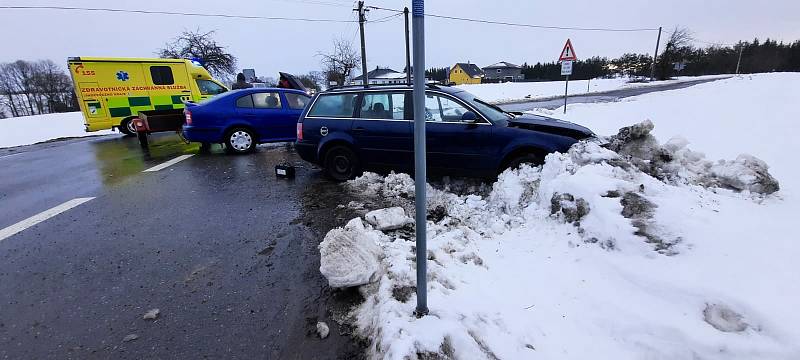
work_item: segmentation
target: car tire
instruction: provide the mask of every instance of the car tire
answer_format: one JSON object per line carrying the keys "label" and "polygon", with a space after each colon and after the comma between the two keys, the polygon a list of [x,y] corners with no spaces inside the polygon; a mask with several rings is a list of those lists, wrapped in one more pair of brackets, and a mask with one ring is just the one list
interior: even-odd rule
{"label": "car tire", "polygon": [[511,160],[506,168],[501,170],[510,169],[515,169],[519,168],[523,164],[527,164],[533,166],[540,165],[543,163],[542,159],[538,156],[534,154],[525,154],[516,157]]}
{"label": "car tire", "polygon": [[350,148],[346,146],[334,146],[325,153],[324,160],[324,169],[327,176],[332,179],[340,182],[352,179],[360,174],[360,162],[355,152]]}
{"label": "car tire", "polygon": [[234,128],[226,134],[225,138],[226,152],[233,154],[242,154],[249,153],[255,150],[256,146],[256,136],[252,130],[245,128]]}
{"label": "car tire", "polygon": [[136,130],[134,120],[137,118],[129,118],[123,120],[118,127],[119,131],[126,135],[134,135],[138,132]]}

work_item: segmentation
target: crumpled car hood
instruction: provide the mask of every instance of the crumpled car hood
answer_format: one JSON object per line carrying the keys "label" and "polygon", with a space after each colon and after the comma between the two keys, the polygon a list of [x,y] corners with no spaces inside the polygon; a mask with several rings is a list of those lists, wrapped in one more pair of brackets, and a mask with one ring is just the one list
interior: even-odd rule
{"label": "crumpled car hood", "polygon": [[513,119],[509,120],[509,127],[513,127],[555,134],[574,138],[578,140],[596,136],[591,130],[583,126],[561,120],[538,115],[528,114],[522,114]]}

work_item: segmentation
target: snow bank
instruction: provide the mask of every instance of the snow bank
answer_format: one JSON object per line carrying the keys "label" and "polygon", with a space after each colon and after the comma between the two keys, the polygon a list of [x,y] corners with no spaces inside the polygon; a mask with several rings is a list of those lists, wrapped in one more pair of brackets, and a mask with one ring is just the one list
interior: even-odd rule
{"label": "snow bank", "polygon": [[[458,85],[458,87],[469,92],[486,101],[497,103],[517,101],[528,99],[545,98],[564,95],[564,81],[547,81],[545,82],[530,82],[479,84]],[[683,82],[704,79],[710,79],[726,77],[731,75],[711,75],[695,77],[681,77],[674,80],[658,81],[646,83],[628,83],[629,78],[596,79],[588,80],[570,80],[568,89],[570,95],[576,95],[600,92],[636,87],[644,87],[669,83]]]}
{"label": "snow bank", "polygon": [[73,112],[69,113],[60,113],[0,119],[0,126],[3,130],[0,134],[0,148],[27,145],[61,138],[72,137],[80,137],[100,135],[115,134],[112,130],[107,130],[88,133],[84,131],[84,119],[82,113],[78,112]]}
{"label": "snow bank", "polygon": [[[724,359],[786,359],[800,356],[797,304],[800,296],[794,265],[800,246],[779,228],[768,228],[769,219],[789,219],[776,187],[764,186],[773,182],[765,163],[747,155],[732,161],[710,162],[678,140],[661,144],[650,135],[654,125],[647,122],[623,129],[602,144],[596,141],[579,142],[564,154],[548,154],[544,165],[503,172],[486,195],[458,194],[428,186],[428,286],[430,315],[418,319],[412,315],[415,307],[415,250],[412,232],[402,229],[384,231],[382,237],[372,228],[354,226],[352,230],[373,240],[367,248],[378,247],[378,269],[371,273],[373,282],[359,287],[366,300],[353,311],[357,332],[370,341],[369,355],[376,359],[455,358],[664,359],[687,358]],[[353,194],[369,198],[382,198],[413,213],[413,180],[406,174],[377,175],[369,173],[347,184]],[[728,180],[739,179],[737,187]]]}

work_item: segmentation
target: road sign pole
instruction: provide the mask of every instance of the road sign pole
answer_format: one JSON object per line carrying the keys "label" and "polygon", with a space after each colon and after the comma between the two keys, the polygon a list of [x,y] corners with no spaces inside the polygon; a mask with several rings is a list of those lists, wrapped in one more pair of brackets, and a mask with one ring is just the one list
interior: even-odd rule
{"label": "road sign pole", "polygon": [[568,91],[568,87],[569,75],[566,75],[565,88],[564,104],[564,108],[563,112],[564,114],[566,113],[567,105]]}
{"label": "road sign pole", "polygon": [[413,83],[414,129],[415,177],[415,213],[416,253],[416,280],[417,305],[415,311],[417,317],[428,315],[427,298],[427,255],[426,232],[427,219],[426,196],[426,170],[425,89],[425,85],[424,13],[424,0],[412,0],[413,49],[413,70],[414,74]]}

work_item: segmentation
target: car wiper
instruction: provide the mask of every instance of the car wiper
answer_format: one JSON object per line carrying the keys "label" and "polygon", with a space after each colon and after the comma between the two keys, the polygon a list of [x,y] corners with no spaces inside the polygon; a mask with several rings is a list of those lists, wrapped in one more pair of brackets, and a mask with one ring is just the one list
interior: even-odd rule
{"label": "car wiper", "polygon": [[473,102],[474,101],[487,106],[491,108],[515,118],[516,116],[515,114],[504,110],[498,106],[484,101],[476,97],[477,98],[473,98]]}

